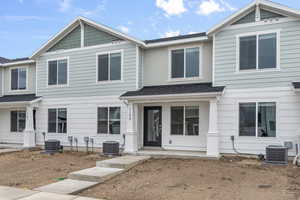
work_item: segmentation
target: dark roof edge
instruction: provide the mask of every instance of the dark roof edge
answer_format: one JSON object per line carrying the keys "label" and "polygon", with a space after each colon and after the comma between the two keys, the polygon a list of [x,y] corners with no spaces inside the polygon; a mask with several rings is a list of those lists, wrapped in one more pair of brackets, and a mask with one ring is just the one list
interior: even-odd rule
{"label": "dark roof edge", "polygon": [[182,35],[171,37],[161,38],[149,40],[147,40],[143,41],[147,44],[155,43],[160,42],[174,41],[175,40],[187,39],[199,37],[203,37],[207,36],[206,32],[200,32],[202,33],[198,33],[190,34]]}

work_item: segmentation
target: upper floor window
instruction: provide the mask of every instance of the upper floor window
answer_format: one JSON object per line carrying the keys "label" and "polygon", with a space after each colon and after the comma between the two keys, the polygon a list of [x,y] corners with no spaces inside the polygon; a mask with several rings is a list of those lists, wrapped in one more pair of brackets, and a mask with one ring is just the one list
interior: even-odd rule
{"label": "upper floor window", "polygon": [[103,81],[112,81],[121,80],[122,59],[122,53],[121,52],[117,52],[113,53],[97,54],[97,80],[98,82]]}
{"label": "upper floor window", "polygon": [[199,77],[200,75],[200,48],[198,47],[195,47],[191,48],[187,48],[171,50],[171,60],[170,58],[171,64],[171,78],[188,78]]}
{"label": "upper floor window", "polygon": [[278,68],[279,63],[278,62],[279,51],[278,48],[278,37],[279,37],[277,32],[273,33],[259,34],[244,36],[239,37],[239,70],[252,70],[252,69],[256,70],[272,68]]}
{"label": "upper floor window", "polygon": [[48,61],[48,84],[49,86],[54,85],[66,85],[68,82],[68,59],[56,59],[58,60],[54,60]]}
{"label": "upper floor window", "polygon": [[11,70],[11,90],[26,90],[27,82],[27,69],[25,68],[14,68],[12,69]]}

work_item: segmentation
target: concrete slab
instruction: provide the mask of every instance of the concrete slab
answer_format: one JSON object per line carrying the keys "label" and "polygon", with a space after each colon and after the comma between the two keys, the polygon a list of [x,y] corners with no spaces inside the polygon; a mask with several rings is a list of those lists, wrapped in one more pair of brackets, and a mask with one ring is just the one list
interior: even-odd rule
{"label": "concrete slab", "polygon": [[27,190],[15,188],[10,187],[0,186],[0,200],[13,200],[20,199],[20,198],[29,196],[34,194],[38,192],[35,191]]}
{"label": "concrete slab", "polygon": [[34,189],[34,190],[43,192],[47,192],[61,194],[76,194],[84,190],[94,186],[98,184],[97,182],[82,181],[78,180],[67,179],[62,181],[61,181],[47,185],[37,188]]}
{"label": "concrete slab", "polygon": [[86,197],[78,197],[73,200],[102,200],[100,199],[90,198]]}
{"label": "concrete slab", "polygon": [[76,198],[76,196],[66,195],[51,193],[44,192],[41,192],[34,194],[30,196],[23,198],[19,199],[22,200],[72,200]]}
{"label": "concrete slab", "polygon": [[115,168],[96,167],[92,167],[94,168],[90,168],[74,172],[70,173],[68,176],[68,178],[76,180],[88,181],[97,182],[101,183],[121,173],[122,173],[123,169]]}
{"label": "concrete slab", "polygon": [[97,167],[109,167],[114,168],[129,169],[151,158],[151,156],[140,156],[128,155],[126,156],[118,157],[106,160],[101,161],[97,161],[96,164]]}

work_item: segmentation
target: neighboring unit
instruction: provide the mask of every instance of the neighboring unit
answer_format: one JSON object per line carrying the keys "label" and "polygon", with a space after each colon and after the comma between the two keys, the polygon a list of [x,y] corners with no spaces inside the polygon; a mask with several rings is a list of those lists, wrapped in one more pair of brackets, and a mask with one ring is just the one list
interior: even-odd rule
{"label": "neighboring unit", "polygon": [[[80,146],[85,146],[84,136],[94,138],[96,147],[101,147],[104,141],[119,141],[127,153],[135,153],[147,147],[156,149],[204,152],[209,156],[216,157],[221,153],[234,153],[231,137],[234,136],[235,147],[243,154],[264,154],[267,145],[282,145],[286,142],[297,143],[300,129],[300,51],[300,12],[282,5],[264,0],[258,0],[251,3],[205,33],[199,33],[168,38],[141,41],[82,17],[78,17],[38,50],[30,58],[14,60],[0,58],[0,143],[21,143],[27,147],[43,144],[43,132],[47,139],[59,139],[63,145],[69,146],[68,136],[76,137]],[[289,155],[295,155],[295,147],[289,151]]]}

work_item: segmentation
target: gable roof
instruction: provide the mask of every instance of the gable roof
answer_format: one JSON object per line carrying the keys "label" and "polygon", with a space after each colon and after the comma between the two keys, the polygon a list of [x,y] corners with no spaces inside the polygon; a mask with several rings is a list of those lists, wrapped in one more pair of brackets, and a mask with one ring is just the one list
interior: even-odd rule
{"label": "gable roof", "polygon": [[300,18],[300,11],[283,5],[281,4],[272,2],[268,0],[255,0],[253,1],[245,7],[239,10],[224,20],[220,23],[212,27],[207,33],[207,35],[211,35],[219,30],[225,26],[231,23],[240,18],[238,17],[247,12],[253,9],[253,7],[260,6],[260,8],[274,10],[274,11],[282,13],[282,14]]}
{"label": "gable roof", "polygon": [[143,41],[139,40],[120,32],[109,27],[95,22],[84,17],[80,16],[81,17],[78,17],[69,24],[58,33],[54,36],[39,49],[35,52],[33,54],[30,58],[32,59],[38,55],[44,52],[50,48],[59,41],[65,36],[69,33],[81,23],[84,23],[89,25],[97,29],[105,32],[125,40],[131,41],[131,42],[135,43],[140,46],[144,46],[145,44]]}
{"label": "gable roof", "polygon": [[9,59],[2,57],[0,57],[0,64],[5,63],[9,61]]}

